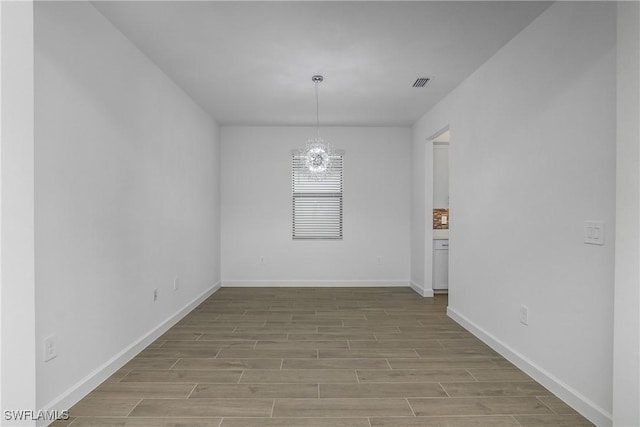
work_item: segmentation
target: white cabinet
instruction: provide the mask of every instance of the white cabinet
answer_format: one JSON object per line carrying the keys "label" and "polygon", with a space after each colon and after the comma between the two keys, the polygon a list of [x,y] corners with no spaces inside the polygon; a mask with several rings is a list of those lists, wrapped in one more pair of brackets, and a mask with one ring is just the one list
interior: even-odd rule
{"label": "white cabinet", "polygon": [[434,290],[448,290],[448,259],[449,239],[434,239],[433,242],[434,245],[433,249],[433,281],[432,285]]}
{"label": "white cabinet", "polygon": [[433,170],[434,174],[433,178],[434,188],[433,187],[434,192],[433,196],[434,208],[449,208],[449,145],[434,145],[433,156]]}

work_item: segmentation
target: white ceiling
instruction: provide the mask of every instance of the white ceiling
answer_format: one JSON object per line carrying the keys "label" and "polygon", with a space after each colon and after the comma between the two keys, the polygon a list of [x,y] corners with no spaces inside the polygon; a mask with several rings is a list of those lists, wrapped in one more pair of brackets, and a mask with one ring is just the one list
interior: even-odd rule
{"label": "white ceiling", "polygon": [[[413,123],[533,20],[548,6],[549,2],[435,2],[344,2],[340,1],[308,2],[109,1],[93,3],[114,25],[222,125],[315,125],[315,95],[311,76],[321,73],[326,79],[319,87],[321,125],[409,125]],[[426,88],[411,88],[415,79],[423,76],[434,78]]]}

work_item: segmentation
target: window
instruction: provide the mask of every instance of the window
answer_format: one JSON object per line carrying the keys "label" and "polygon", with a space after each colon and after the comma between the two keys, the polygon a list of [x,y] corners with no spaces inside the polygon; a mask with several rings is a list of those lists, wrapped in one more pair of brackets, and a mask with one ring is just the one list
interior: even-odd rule
{"label": "window", "polygon": [[323,180],[315,179],[305,172],[305,166],[303,157],[297,154],[292,154],[292,161],[293,228],[292,235],[293,239],[342,239],[342,221],[343,201],[342,197],[343,185],[343,154],[331,156],[332,167]]}

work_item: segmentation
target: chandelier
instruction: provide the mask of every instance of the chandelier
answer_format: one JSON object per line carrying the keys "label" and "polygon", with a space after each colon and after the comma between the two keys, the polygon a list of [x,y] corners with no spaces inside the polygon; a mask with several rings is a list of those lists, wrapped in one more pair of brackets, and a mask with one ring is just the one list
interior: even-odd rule
{"label": "chandelier", "polygon": [[323,81],[323,76],[319,75],[315,75],[311,78],[315,85],[316,107],[316,134],[315,138],[309,139],[306,143],[304,147],[300,149],[300,156],[304,165],[304,170],[312,177],[318,180],[323,180],[329,171],[330,172],[333,153],[330,145],[320,137],[319,128],[319,113],[318,90],[318,84]]}

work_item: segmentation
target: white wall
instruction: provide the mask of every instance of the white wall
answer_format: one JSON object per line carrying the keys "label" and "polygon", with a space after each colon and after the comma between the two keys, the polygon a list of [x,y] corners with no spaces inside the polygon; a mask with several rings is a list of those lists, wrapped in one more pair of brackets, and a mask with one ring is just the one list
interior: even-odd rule
{"label": "white wall", "polygon": [[[453,220],[450,232],[450,314],[600,426],[610,423],[612,404],[612,346],[615,185],[616,102],[616,4],[561,2],[554,4],[414,125],[413,159],[412,254],[412,281],[424,280],[425,263],[422,218],[429,209],[429,173],[425,173],[425,140],[442,128],[450,124],[450,207]],[[583,244],[584,220],[603,220],[606,224],[605,246]],[[529,307],[529,326],[518,323],[521,303]]]}
{"label": "white wall", "polygon": [[617,50],[617,140],[616,183],[615,300],[614,337],[613,416],[615,426],[640,426],[640,230],[640,84],[640,4],[636,2],[618,3]]}
{"label": "white wall", "polygon": [[[35,9],[35,193],[37,345],[37,400],[39,407],[64,409],[136,352],[177,317],[171,317],[203,294],[212,291],[220,279],[219,256],[219,135],[216,123],[105,19],[93,6],[84,2],[39,2]],[[43,339],[53,333],[57,336],[58,358],[42,363]],[[173,291],[174,276],[179,276],[180,290]],[[158,302],[151,301],[154,287],[160,292]]]}
{"label": "white wall", "polygon": [[[428,288],[432,291],[431,278],[427,285],[424,280],[431,277],[432,264],[425,262],[425,257],[432,258],[432,246],[426,242],[427,237],[426,233],[431,231],[432,224],[428,226],[431,215],[426,216],[433,208],[433,150],[428,148],[421,131],[417,129],[418,123],[413,128],[412,152],[411,159],[411,198],[410,221],[411,225],[410,242],[410,279],[412,286],[418,289]],[[429,272],[424,273],[427,267]]]}
{"label": "white wall", "polygon": [[0,160],[0,237],[0,393],[1,425],[20,426],[33,425],[30,420],[22,422],[7,418],[4,411],[36,409],[35,351],[34,206],[34,195],[33,68],[33,3],[29,1],[17,2],[4,2],[0,3],[1,75],[0,81],[1,103],[0,126],[1,130]]}
{"label": "white wall", "polygon": [[449,170],[448,145],[433,145],[433,178],[434,182],[433,189],[434,194],[433,199],[434,208],[448,208],[449,204]]}
{"label": "white wall", "polygon": [[[409,273],[409,155],[411,132],[409,128],[322,128],[321,135],[337,149],[344,149],[344,240],[292,240],[291,159],[291,150],[298,148],[315,135],[315,129],[302,127],[223,127],[221,131],[222,145],[222,247],[223,285],[342,285],[407,285]],[[259,256],[265,256],[266,265],[259,265]],[[377,257],[381,257],[381,264],[377,264]]]}

